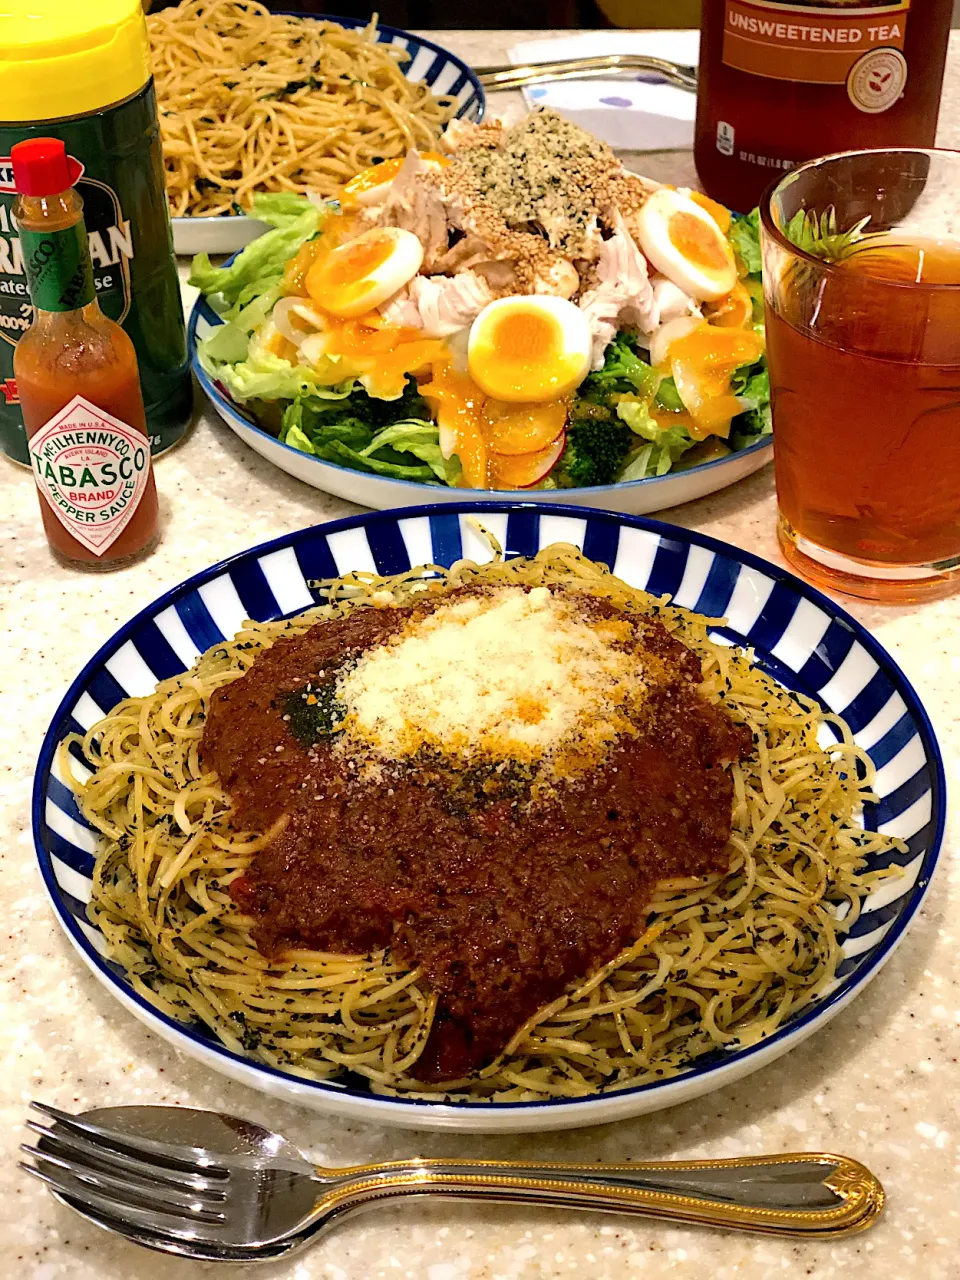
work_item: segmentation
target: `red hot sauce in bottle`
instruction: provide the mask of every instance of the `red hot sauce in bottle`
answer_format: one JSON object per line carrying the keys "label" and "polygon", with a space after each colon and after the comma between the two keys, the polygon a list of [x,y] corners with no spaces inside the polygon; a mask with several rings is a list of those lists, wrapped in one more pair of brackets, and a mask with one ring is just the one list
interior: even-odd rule
{"label": "red hot sauce in bottle", "polygon": [[95,570],[118,568],[150,552],[159,540],[158,505],[136,357],[132,342],[121,327],[102,313],[97,300],[80,196],[73,188],[81,172],[59,139],[35,138],[14,145],[11,157],[18,196],[14,208],[35,319],[16,347],[14,368],[45,531],[55,557],[73,567]]}

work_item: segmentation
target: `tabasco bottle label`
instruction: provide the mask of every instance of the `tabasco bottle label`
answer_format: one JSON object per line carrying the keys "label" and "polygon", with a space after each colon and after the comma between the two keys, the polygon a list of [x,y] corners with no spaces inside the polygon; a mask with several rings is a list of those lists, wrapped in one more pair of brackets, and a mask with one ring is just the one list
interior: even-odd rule
{"label": "tabasco bottle label", "polygon": [[90,551],[99,556],[108,550],[132,519],[148,483],[150,460],[149,445],[143,434],[77,395],[28,440],[31,462],[39,491],[65,529]]}
{"label": "tabasco bottle label", "polygon": [[79,222],[65,229],[35,231],[20,227],[19,232],[27,281],[34,307],[53,312],[73,311],[83,307],[95,299],[95,286],[87,236],[83,223]]}
{"label": "tabasco bottle label", "polygon": [[899,100],[907,81],[908,68],[903,52],[910,0],[851,3],[847,0],[822,0],[812,5],[802,0],[725,0],[723,63],[733,68],[760,76],[805,83],[846,85],[849,100],[861,111],[872,114],[884,112]]}

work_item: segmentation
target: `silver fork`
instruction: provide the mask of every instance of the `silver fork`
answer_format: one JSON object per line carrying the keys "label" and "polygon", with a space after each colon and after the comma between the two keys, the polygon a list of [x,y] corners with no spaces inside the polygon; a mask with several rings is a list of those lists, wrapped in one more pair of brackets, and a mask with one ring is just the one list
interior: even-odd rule
{"label": "silver fork", "polygon": [[464,1159],[419,1159],[332,1169],[314,1166],[286,1139],[250,1122],[208,1111],[159,1106],[103,1108],[75,1116],[34,1101],[47,1122],[26,1121],[38,1142],[21,1148],[32,1160],[19,1166],[48,1185],[57,1198],[96,1224],[153,1249],[209,1261],[257,1262],[291,1253],[337,1225],[348,1213],[399,1197],[436,1196],[465,1200],[495,1200],[646,1215],[679,1222],[804,1238],[836,1238],[870,1227],[882,1211],[885,1192],[867,1168],[847,1157],[819,1152],[716,1161],[634,1162],[623,1165],[496,1162]]}
{"label": "silver fork", "polygon": [[527,85],[571,79],[602,79],[630,72],[645,72],[658,79],[694,93],[697,88],[697,68],[649,55],[627,54],[610,54],[597,56],[558,60],[525,65],[503,64],[473,68],[483,87],[494,91],[520,88]]}

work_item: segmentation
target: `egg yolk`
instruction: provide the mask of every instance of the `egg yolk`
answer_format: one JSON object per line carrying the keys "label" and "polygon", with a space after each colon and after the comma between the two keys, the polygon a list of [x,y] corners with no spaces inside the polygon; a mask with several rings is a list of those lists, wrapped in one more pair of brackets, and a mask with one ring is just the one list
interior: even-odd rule
{"label": "egg yolk", "polygon": [[309,293],[306,282],[310,270],[317,260],[353,237],[356,233],[356,220],[353,215],[347,216],[333,214],[326,219],[321,233],[303,244],[286,266],[283,279],[283,293],[308,297]]}
{"label": "egg yolk", "polygon": [[395,157],[365,169],[360,172],[343,186],[340,196],[341,206],[348,206],[356,201],[359,195],[380,185],[392,181],[396,176],[403,164],[405,157]]}
{"label": "egg yolk", "polygon": [[368,233],[318,257],[306,274],[306,287],[309,295],[328,310],[336,313],[346,309],[353,309],[371,288],[369,277],[391,257],[395,250],[395,243],[390,236]]}
{"label": "egg yolk", "polygon": [[[365,193],[379,186],[394,181],[407,157],[394,157],[364,169],[342,187],[339,197],[341,207],[349,208],[361,203],[360,197]],[[450,163],[448,157],[436,152],[421,152],[421,158],[439,167],[444,167]]]}
{"label": "egg yolk", "polygon": [[722,205],[702,193],[691,191],[688,196],[692,201],[706,211],[715,221],[725,236],[729,231],[732,219],[730,211]]}
{"label": "egg yolk", "polygon": [[470,374],[487,394],[508,401],[544,401],[565,393],[578,381],[581,373],[581,361],[565,353],[562,327],[553,317],[533,310],[517,310],[491,317],[470,355]]}
{"label": "egg yolk", "polygon": [[718,272],[728,268],[730,261],[729,252],[719,233],[719,227],[715,230],[691,213],[681,210],[671,214],[668,225],[668,235],[675,249],[689,262],[710,272]]}

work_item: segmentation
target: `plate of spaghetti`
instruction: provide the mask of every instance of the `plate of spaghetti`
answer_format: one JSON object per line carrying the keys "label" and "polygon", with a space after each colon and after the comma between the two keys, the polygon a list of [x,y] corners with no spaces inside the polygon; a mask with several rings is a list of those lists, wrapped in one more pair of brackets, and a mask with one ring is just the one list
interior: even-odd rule
{"label": "plate of spaghetti", "polygon": [[475,74],[457,57],[428,40],[377,22],[271,12],[255,0],[184,0],[178,5],[147,16],[169,201],[177,253],[232,252],[256,237],[265,227],[247,216],[254,194],[311,194],[322,199],[334,196],[351,177],[372,165],[403,156],[410,148],[431,148],[450,119],[480,120],[485,97]]}
{"label": "plate of spaghetti", "polygon": [[57,712],[40,753],[32,813],[42,873],[60,922],[94,975],[149,1028],[210,1067],[270,1094],[351,1118],[410,1127],[507,1132],[596,1124],[673,1105],[731,1083],[779,1057],[843,1010],[891,955],[922,901],[940,850],[945,812],[943,767],[931,726],[909,683],[875,639],[825,597],[772,565],[694,532],[591,510],[559,516],[546,506],[467,503],[371,514],[296,532],[197,574],[123,626],[80,673]]}

